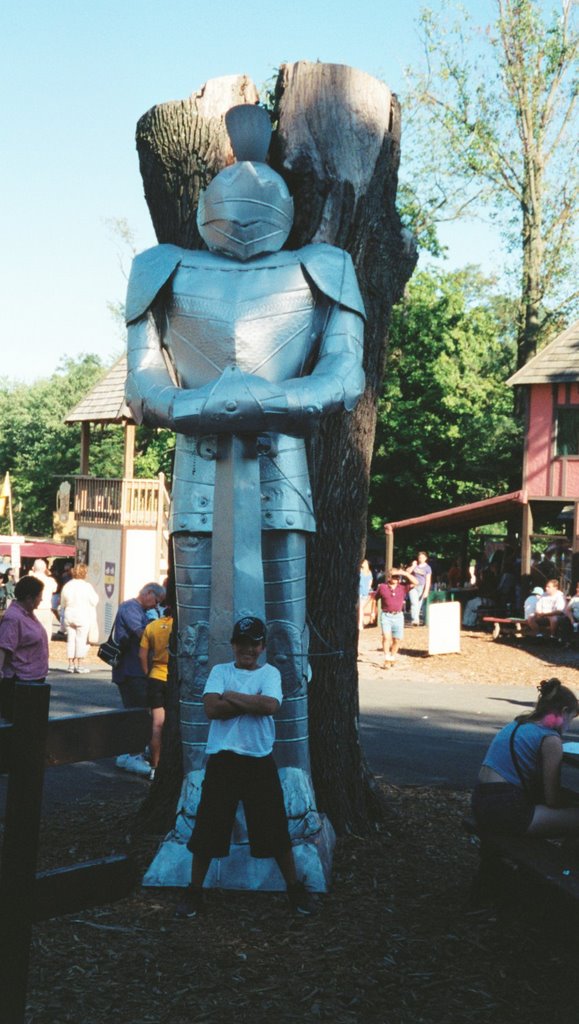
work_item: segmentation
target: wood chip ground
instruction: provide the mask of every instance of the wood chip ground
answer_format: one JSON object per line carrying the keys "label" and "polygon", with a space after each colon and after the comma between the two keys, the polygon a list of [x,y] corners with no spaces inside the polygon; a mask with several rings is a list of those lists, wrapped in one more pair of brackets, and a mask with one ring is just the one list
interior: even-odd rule
{"label": "wood chip ground", "polygon": [[[391,816],[387,826],[369,837],[349,836],[338,841],[332,891],[319,899],[319,914],[309,921],[291,918],[284,895],[209,892],[206,916],[195,922],[173,920],[177,892],[141,890],[118,904],[43,923],[34,927],[27,1024],[247,1024],[294,1024],[327,1020],[336,1024],[535,1024],[577,1022],[575,932],[537,898],[526,899],[503,910],[471,908],[468,893],[479,855],[460,824],[470,799],[467,792],[385,785]],[[131,839],[136,808],[128,801],[113,804],[83,801],[42,824],[42,868],[133,847],[144,869],[158,843],[156,835]],[[482,683],[535,682],[556,670],[567,683],[576,684],[577,654],[548,648],[542,656],[474,634],[466,634],[463,656],[447,656],[443,669]],[[420,658],[425,632],[417,629],[405,646]],[[441,671],[440,659],[424,659],[424,671]],[[377,633],[368,630],[363,642],[371,653]]]}

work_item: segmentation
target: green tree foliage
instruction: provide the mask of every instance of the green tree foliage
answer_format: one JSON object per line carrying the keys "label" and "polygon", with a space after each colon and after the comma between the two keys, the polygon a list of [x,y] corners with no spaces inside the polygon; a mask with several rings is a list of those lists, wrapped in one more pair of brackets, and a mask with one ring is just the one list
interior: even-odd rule
{"label": "green tree foliage", "polygon": [[158,429],[141,426],[136,430],[135,476],[139,478],[154,478],[162,471],[170,484],[172,478],[173,460],[176,436],[174,432],[164,429]]}
{"label": "green tree foliage", "polygon": [[[2,404],[2,418],[0,424],[0,473],[10,471],[13,495],[15,530],[24,534],[47,535],[52,534],[52,514],[55,507],[55,495],[62,478],[70,476],[79,470],[79,433],[63,424],[64,417],[103,374],[104,366],[96,355],[85,355],[74,359],[65,359],[51,377],[29,385],[4,381],[0,382],[0,400]],[[9,528],[5,520],[1,525],[5,533]]]}
{"label": "green tree foliage", "polygon": [[[80,438],[78,425],[65,425],[64,418],[108,370],[97,355],[84,355],[74,359],[65,359],[50,378],[40,380],[31,385],[7,381],[0,382],[0,400],[2,404],[2,418],[0,424],[0,479],[8,470],[11,476],[15,531],[27,535],[46,536],[52,534],[52,519],[58,487],[64,478],[70,479],[80,471]],[[170,432],[141,427],[137,429],[135,475],[139,477],[155,477],[162,470],[170,479],[174,438]],[[97,425],[91,428],[90,459],[90,475],[117,478],[122,476],[124,439],[122,427],[115,425],[102,427]],[[7,515],[0,523],[0,531],[9,533],[9,520]]]}
{"label": "green tree foliage", "polygon": [[558,3],[535,0],[494,0],[497,16],[494,24],[482,31],[470,22],[468,12],[458,8],[443,1],[437,14],[427,8],[420,16],[427,67],[411,74],[412,87],[405,104],[407,118],[402,203],[421,246],[438,255],[434,223],[463,216],[486,216],[497,220],[509,245],[509,264],[518,276],[517,340],[518,366],[523,365],[560,320],[576,314],[578,293],[575,278],[576,212],[579,195],[577,95],[579,38],[576,0]]}
{"label": "green tree foliage", "polygon": [[378,530],[382,523],[419,515],[456,504],[479,500],[520,486],[521,432],[514,419],[512,390],[504,383],[514,369],[515,353],[504,301],[493,294],[490,284],[472,267],[459,272],[420,272],[410,281],[404,301],[393,311],[386,382],[379,406],[375,451],[372,469],[370,515],[373,528]]}

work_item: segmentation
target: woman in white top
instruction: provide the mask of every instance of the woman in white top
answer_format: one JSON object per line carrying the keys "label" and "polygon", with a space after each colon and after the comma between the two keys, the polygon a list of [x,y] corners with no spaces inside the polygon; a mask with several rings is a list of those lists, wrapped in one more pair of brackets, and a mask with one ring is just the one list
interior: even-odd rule
{"label": "woman in white top", "polygon": [[99,598],[92,585],[86,580],[87,566],[81,563],[72,569],[72,579],[63,587],[60,597],[60,609],[62,622],[67,638],[68,672],[73,673],[86,673],[90,671],[87,667],[80,667],[80,661],[87,655],[87,640],[91,623]]}

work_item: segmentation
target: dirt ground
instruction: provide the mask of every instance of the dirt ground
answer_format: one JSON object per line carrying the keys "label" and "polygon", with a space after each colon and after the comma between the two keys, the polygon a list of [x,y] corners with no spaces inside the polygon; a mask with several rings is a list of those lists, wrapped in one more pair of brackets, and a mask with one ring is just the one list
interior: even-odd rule
{"label": "dirt ground", "polygon": [[[386,822],[369,837],[345,836],[337,842],[332,891],[320,899],[317,917],[304,921],[291,918],[283,895],[210,892],[205,917],[195,922],[174,922],[175,892],[143,890],[118,903],[35,926],[26,1024],[218,1024],[230,1020],[244,1024],[291,1024],[304,1021],[387,1024],[539,1024],[554,1018],[559,1024],[576,1023],[575,962],[578,953],[572,926],[536,895],[519,898],[513,889],[511,904],[500,909],[472,907],[468,899],[478,853],[461,826],[469,795],[442,789],[383,786],[390,813]],[[575,685],[579,653],[549,645],[494,643],[486,634],[463,633],[463,654],[427,658],[425,629],[407,630],[402,657],[419,659],[423,671],[488,683],[534,683],[552,673]],[[132,836],[135,808],[128,803],[108,804],[88,802],[42,825],[42,867],[50,867],[132,847],[143,867],[150,861],[158,836]],[[366,629],[362,642],[360,672],[381,673],[377,630]]]}
{"label": "dirt ground", "polygon": [[[543,678],[555,676],[571,687],[578,686],[579,647],[569,647],[547,639],[510,639],[493,641],[491,634],[480,630],[461,630],[461,653],[428,656],[428,631],[426,627],[411,627],[407,625],[399,654],[399,662],[402,666],[408,660],[426,676],[438,677],[442,675],[449,681],[476,683],[483,685],[535,685]],[[368,674],[373,678],[375,673],[383,673],[379,630],[375,627],[365,627],[359,649],[359,672]]]}

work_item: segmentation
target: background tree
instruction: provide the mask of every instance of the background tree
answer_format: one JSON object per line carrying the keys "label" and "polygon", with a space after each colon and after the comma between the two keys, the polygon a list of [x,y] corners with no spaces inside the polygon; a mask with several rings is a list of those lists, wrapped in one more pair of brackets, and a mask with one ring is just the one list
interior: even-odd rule
{"label": "background tree", "polygon": [[[295,201],[296,215],[289,248],[323,240],[347,249],[353,256],[367,307],[368,317],[365,345],[366,393],[352,416],[331,416],[324,423],[313,446],[311,462],[318,531],[310,546],[308,607],[312,628],[313,681],[310,690],[310,728],[313,775],[320,809],[325,810],[338,829],[367,827],[373,806],[358,735],[357,646],[356,608],[359,564],[364,550],[370,461],[375,426],[376,404],[383,374],[388,316],[415,264],[414,251],[403,234],[395,205],[399,153],[400,107],[385,85],[369,76],[346,67],[302,62],[281,67],[273,93],[275,131],[271,163],[287,180]],[[195,213],[199,192],[232,157],[221,116],[233,103],[257,101],[255,90],[247,78],[213,80],[187,100],[155,107],[138,122],[137,143],[146,197],[159,241],[200,248]],[[153,791],[153,801],[163,802],[163,764]]]}
{"label": "background tree", "polygon": [[379,408],[370,493],[370,516],[373,529],[379,530],[384,520],[391,521],[508,492],[520,485],[522,433],[514,415],[512,390],[504,385],[515,364],[515,341],[503,300],[475,267],[456,272],[428,271],[417,273],[408,285],[404,299],[395,309],[391,320],[388,368]]}
{"label": "background tree", "polygon": [[[108,370],[97,355],[85,355],[63,360],[54,374],[30,385],[19,382],[0,381],[0,399],[3,413],[0,425],[0,477],[8,470],[11,475],[15,531],[26,535],[43,536],[52,535],[56,493],[62,480],[80,473],[80,447],[77,427],[64,425],[64,418]],[[137,428],[135,470],[136,476],[154,478],[161,470],[170,478],[174,445],[174,438],[171,432],[141,426]],[[93,426],[91,438],[91,475],[117,478],[123,475],[123,427],[116,425],[103,426]],[[0,523],[0,532],[11,532],[7,515]]]}
{"label": "background tree", "polygon": [[[2,410],[0,425],[0,472],[10,471],[13,495],[15,532],[40,536],[52,535],[52,518],[58,486],[64,478],[79,472],[79,446],[77,433],[64,425],[64,417],[103,375],[106,369],[97,355],[84,355],[76,358],[63,360],[54,374],[31,385],[6,381],[0,382],[0,399]],[[115,468],[122,465],[122,437],[120,447],[107,435],[102,434],[95,445],[95,470],[107,475],[119,475]],[[10,530],[4,522],[3,529]]]}
{"label": "background tree", "polygon": [[555,4],[529,0],[495,0],[497,21],[475,37],[467,12],[461,8],[456,24],[449,22],[453,7],[444,3],[438,15],[427,9],[421,15],[427,70],[411,75],[412,88],[407,103],[412,109],[409,143],[412,155],[405,164],[412,176],[404,190],[405,209],[422,244],[436,252],[437,242],[432,222],[477,214],[494,217],[500,225],[519,276],[517,319],[517,366],[523,365],[535,352],[550,330],[576,311],[578,294],[574,278],[575,220],[579,192],[577,94],[577,60],[579,45],[576,0]]}

